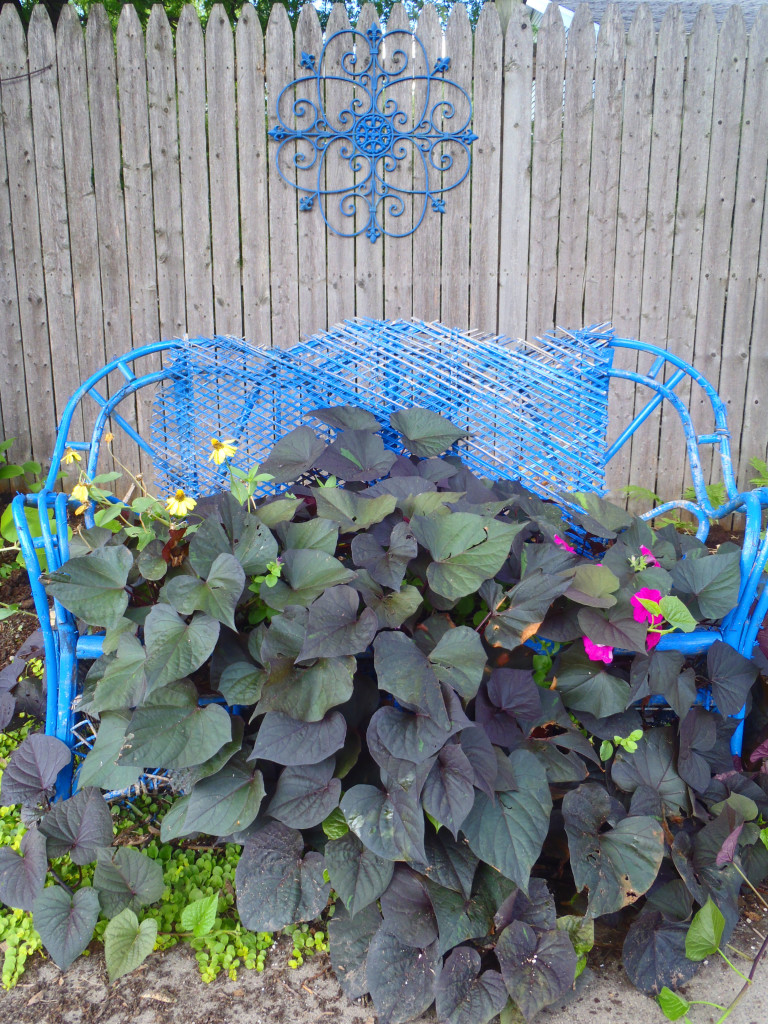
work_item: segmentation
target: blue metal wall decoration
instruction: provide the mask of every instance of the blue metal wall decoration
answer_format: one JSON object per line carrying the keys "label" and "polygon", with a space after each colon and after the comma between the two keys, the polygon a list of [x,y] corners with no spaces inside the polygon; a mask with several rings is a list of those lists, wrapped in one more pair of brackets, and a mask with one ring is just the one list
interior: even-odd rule
{"label": "blue metal wall decoration", "polygon": [[[318,61],[315,55],[302,52],[300,64],[309,74],[288,84],[279,95],[276,108],[277,122],[268,135],[279,144],[276,157],[280,178],[300,191],[299,210],[312,211],[316,201],[328,229],[346,238],[366,234],[372,244],[383,234],[402,238],[419,228],[428,207],[438,213],[446,212],[444,194],[460,185],[470,172],[470,144],[478,137],[471,131],[472,103],[467,91],[446,77],[451,58],[439,57],[431,67],[424,45],[410,30],[383,32],[374,24],[365,33],[347,28],[328,37]],[[339,51],[339,36],[351,36],[349,48],[330,69],[331,56]],[[413,196],[413,217],[399,220],[410,205]],[[411,63],[412,45],[417,59]],[[349,178],[339,186],[335,179]],[[413,176],[409,168],[413,156]]]}

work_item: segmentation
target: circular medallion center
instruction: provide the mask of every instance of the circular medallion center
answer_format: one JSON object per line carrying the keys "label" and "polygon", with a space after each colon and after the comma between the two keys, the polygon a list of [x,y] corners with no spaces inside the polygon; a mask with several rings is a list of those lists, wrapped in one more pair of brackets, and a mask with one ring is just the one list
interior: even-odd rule
{"label": "circular medallion center", "polygon": [[358,147],[365,154],[371,156],[379,156],[389,149],[392,139],[392,128],[390,122],[379,114],[370,113],[360,118],[355,129],[355,140]]}

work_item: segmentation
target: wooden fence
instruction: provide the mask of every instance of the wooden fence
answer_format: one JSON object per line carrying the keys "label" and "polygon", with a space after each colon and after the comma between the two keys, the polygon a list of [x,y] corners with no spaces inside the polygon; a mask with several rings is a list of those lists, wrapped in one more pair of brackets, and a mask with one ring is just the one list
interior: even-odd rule
{"label": "wooden fence", "polygon": [[[764,201],[768,155],[768,6],[761,9],[749,33],[735,4],[719,28],[705,6],[687,36],[679,9],[670,7],[657,34],[647,8],[640,5],[627,32],[616,5],[607,5],[597,37],[588,6],[580,5],[567,39],[556,3],[550,6],[534,42],[527,9],[514,2],[504,32],[494,3],[485,4],[473,36],[463,5],[455,5],[444,34],[434,8],[425,6],[416,30],[430,53],[451,55],[451,76],[473,94],[475,134],[471,178],[450,195],[443,216],[430,212],[412,238],[346,239],[324,231],[318,212],[297,214],[297,193],[278,178],[268,128],[275,123],[274,97],[297,73],[302,52],[318,53],[323,38],[314,6],[304,7],[294,37],[284,8],[275,6],[264,38],[255,9],[246,6],[235,29],[216,7],[204,34],[193,7],[184,9],[174,37],[160,5],[154,6],[145,37],[133,7],[124,7],[115,37],[103,8],[95,7],[84,31],[72,8],[63,11],[55,36],[43,7],[35,8],[27,37],[11,4],[0,13],[0,336],[2,432],[19,439],[12,456],[48,457],[63,404],[77,384],[107,359],[150,340],[182,335],[235,334],[265,345],[285,346],[349,315],[434,317],[456,325],[530,337],[558,323],[569,327],[612,318],[619,333],[668,346],[710,377],[728,401],[741,482],[750,477],[749,456],[765,457],[768,434],[768,204]],[[611,473],[614,488],[631,481],[677,497],[685,484],[682,440],[666,419],[651,424]],[[332,11],[328,33],[349,24],[340,3]],[[397,6],[388,28],[408,25],[403,7]],[[631,396],[618,395],[619,418],[631,412]],[[364,29],[376,18],[370,3],[359,18]]]}

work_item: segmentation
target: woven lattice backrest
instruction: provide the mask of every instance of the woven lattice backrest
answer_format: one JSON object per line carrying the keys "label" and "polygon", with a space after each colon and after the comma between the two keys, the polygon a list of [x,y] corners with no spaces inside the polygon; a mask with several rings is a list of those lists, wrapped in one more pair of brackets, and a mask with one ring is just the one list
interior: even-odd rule
{"label": "woven lattice backrest", "polygon": [[238,449],[233,464],[245,469],[262,460],[277,438],[311,419],[312,410],[328,405],[357,404],[370,410],[382,423],[385,443],[397,448],[398,437],[387,428],[390,412],[417,405],[439,413],[468,431],[469,437],[455,448],[470,468],[482,476],[519,479],[542,496],[555,497],[560,490],[604,491],[604,458],[612,332],[601,327],[571,332],[557,331],[530,342],[465,332],[419,321],[349,320],[287,351],[257,349],[234,339],[193,340],[175,359],[171,378],[164,383],[154,400],[153,441],[159,470],[170,488],[180,487],[192,494],[206,494],[226,486],[226,469],[207,461],[211,437],[233,440]]}

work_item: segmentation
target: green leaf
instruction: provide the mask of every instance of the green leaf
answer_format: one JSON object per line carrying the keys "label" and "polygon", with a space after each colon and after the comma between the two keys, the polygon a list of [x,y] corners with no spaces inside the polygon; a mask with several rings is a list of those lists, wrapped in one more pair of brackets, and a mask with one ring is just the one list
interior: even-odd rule
{"label": "green leaf", "polygon": [[46,949],[61,970],[66,970],[85,949],[91,940],[99,914],[99,900],[95,889],[85,885],[71,895],[58,884],[44,888],[33,904],[33,925]]}
{"label": "green leaf", "polygon": [[145,621],[144,630],[147,653],[146,671],[151,692],[170,683],[188,676],[205,663],[212,653],[219,636],[220,626],[217,620],[201,612],[196,612],[188,624],[169,605],[159,604],[153,606]]}
{"label": "green leaf", "polygon": [[718,619],[723,617],[734,608],[738,600],[740,581],[740,552],[707,555],[697,558],[686,558],[676,563],[672,570],[673,583],[677,590],[684,594],[691,594],[696,597],[699,611],[703,619]]}
{"label": "green leaf", "polygon": [[101,713],[98,731],[94,744],[79,768],[78,784],[81,788],[96,787],[107,791],[123,789],[136,783],[140,774],[140,768],[119,766],[116,762],[124,741],[125,731],[131,719],[131,711],[116,711]]}
{"label": "green leaf", "polygon": [[209,933],[214,928],[218,906],[218,894],[215,893],[194,901],[183,909],[181,916],[181,926],[184,931],[192,932],[194,937],[199,938]]}
{"label": "green leaf", "polygon": [[687,958],[694,961],[700,961],[717,952],[719,948],[725,927],[725,918],[720,910],[709,896],[707,902],[694,916],[686,936],[685,949]]}
{"label": "green leaf", "polygon": [[482,679],[487,660],[484,646],[480,637],[476,631],[466,626],[458,626],[446,631],[428,656],[436,675],[441,682],[453,687],[464,700],[471,700],[476,694]]}
{"label": "green leaf", "polygon": [[666,596],[661,598],[659,603],[663,616],[669,624],[682,632],[687,633],[691,632],[697,627],[698,623],[687,608],[679,598],[672,596]]}
{"label": "green leaf", "polygon": [[428,458],[441,455],[458,439],[467,436],[467,432],[454,426],[451,422],[434,412],[421,408],[410,408],[390,414],[390,424],[402,437],[406,448],[413,454],[421,458]]}
{"label": "green leaf", "polygon": [[126,587],[129,572],[133,565],[133,554],[122,544],[98,548],[86,556],[72,558],[57,571],[43,575],[41,579],[48,593],[59,600],[62,605],[89,624],[109,628],[117,624],[128,605],[129,596]]}
{"label": "green leaf", "polygon": [[92,884],[98,892],[100,904],[105,916],[112,919],[126,907],[136,912],[140,907],[157,902],[165,891],[162,863],[131,847],[100,849],[97,853],[97,863]]}
{"label": "green leaf", "polygon": [[196,577],[181,575],[169,580],[164,588],[164,592],[172,606],[183,615],[189,615],[196,611],[204,612],[235,631],[234,612],[245,585],[245,574],[241,565],[232,554],[225,553],[217,556],[212,565],[206,580],[202,581]]}
{"label": "green leaf", "polygon": [[134,707],[142,701],[147,691],[146,662],[147,655],[145,647],[136,637],[129,633],[124,633],[119,639],[115,659],[107,664],[103,674],[97,683],[89,708],[96,712],[114,711]]}
{"label": "green leaf", "polygon": [[[349,913],[353,916],[380,897],[388,887],[393,875],[394,863],[379,856],[366,847],[352,832],[348,831],[341,836],[333,839],[326,844],[325,857],[332,887]],[[338,809],[334,814],[343,812]]]}
{"label": "green leaf", "polygon": [[675,1021],[683,1017],[691,1008],[691,1004],[686,1000],[664,985],[657,997],[657,1001],[662,1011],[668,1020]]}
{"label": "green leaf", "polygon": [[[340,807],[336,807],[326,818],[322,823],[323,832],[329,840],[339,840],[349,833],[349,828]],[[328,862],[328,844],[326,844],[326,862]]]}
{"label": "green leaf", "polygon": [[288,605],[300,605],[307,606],[324,592],[328,587],[351,582],[355,577],[355,573],[347,569],[334,557],[321,550],[305,549],[290,549],[284,552],[283,570],[281,578],[274,587],[269,588],[263,583],[260,590],[260,598],[271,608],[281,612]]}
{"label": "green leaf", "polygon": [[231,719],[224,708],[216,704],[198,707],[196,702],[192,705],[163,704],[159,702],[168,699],[162,689],[157,695],[158,703],[137,708],[126,731],[124,743],[117,764],[135,766],[145,769],[160,766],[179,769],[204,763],[231,739]]}
{"label": "green leaf", "polygon": [[239,661],[226,666],[221,675],[217,687],[229,706],[242,705],[248,706],[256,703],[260,697],[265,674],[264,670],[258,668],[249,662]]}
{"label": "green leaf", "polygon": [[604,566],[592,564],[582,564],[577,567],[570,585],[565,594],[572,600],[580,604],[593,607],[608,608],[616,604],[615,592],[619,589],[620,581],[611,570]]}
{"label": "green leaf", "polygon": [[125,908],[122,912],[112,919],[107,926],[104,935],[105,956],[110,983],[136,969],[153,950],[157,936],[158,926],[156,919],[149,918],[139,923],[135,913],[129,908]]}
{"label": "green leaf", "polygon": [[341,585],[328,589],[310,605],[305,640],[296,659],[296,665],[318,658],[356,655],[364,651],[372,641],[378,629],[378,622],[375,612],[366,607],[358,617],[360,596],[352,587]]}
{"label": "green leaf", "polygon": [[184,823],[184,834],[198,832],[221,837],[244,830],[255,820],[265,794],[262,773],[254,768],[250,770],[245,763],[236,758],[224,766],[220,771],[198,781],[191,790]]}
{"label": "green leaf", "polygon": [[283,522],[290,521],[296,513],[300,501],[292,495],[258,505],[257,513],[258,517],[265,527],[271,528]]}
{"label": "green leaf", "polygon": [[345,703],[352,695],[356,660],[352,657],[319,659],[312,665],[307,667],[295,666],[290,659],[281,659],[271,666],[269,674],[263,685],[261,697],[254,711],[254,717],[269,711],[278,711],[306,722],[320,722],[328,711]]}
{"label": "green leaf", "polygon": [[378,497],[363,497],[354,492],[337,488],[325,487],[313,489],[313,494],[317,504],[317,514],[340,525],[341,533],[351,533],[368,529],[374,524],[380,522],[393,512],[396,506],[396,500],[394,496],[384,494]]}

